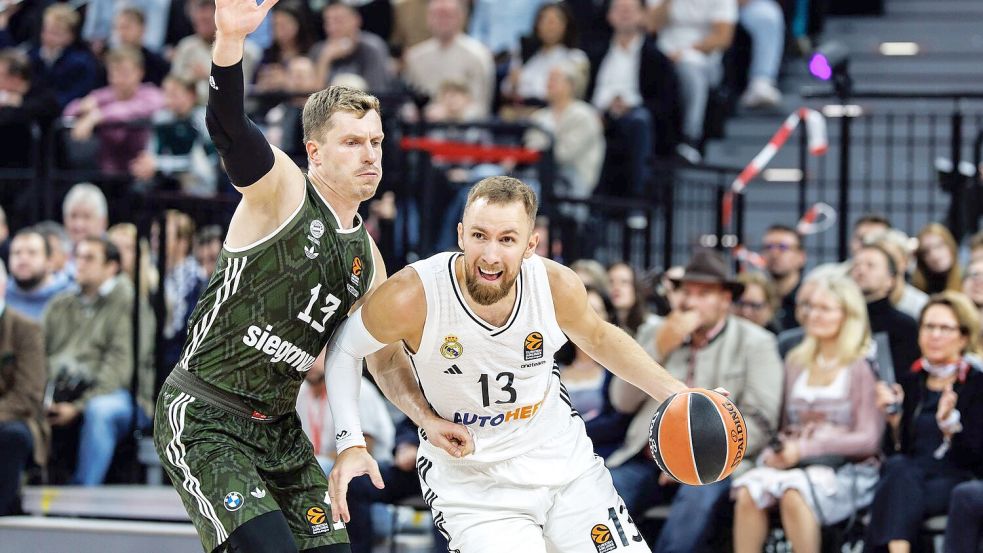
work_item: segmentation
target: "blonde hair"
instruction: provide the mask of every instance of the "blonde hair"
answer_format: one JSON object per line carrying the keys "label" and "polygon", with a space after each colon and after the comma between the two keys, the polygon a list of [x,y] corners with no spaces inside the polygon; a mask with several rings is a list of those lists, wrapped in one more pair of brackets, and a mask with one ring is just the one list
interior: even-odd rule
{"label": "blonde hair", "polygon": [[529,186],[518,179],[507,176],[492,176],[481,180],[473,186],[469,192],[464,210],[466,212],[476,200],[484,198],[490,204],[506,204],[514,202],[518,202],[522,204],[529,218],[530,226],[534,227],[538,207],[538,203],[535,193]]}
{"label": "blonde hair", "polygon": [[952,259],[952,266],[948,271],[945,290],[959,291],[962,286],[961,270],[958,263],[958,247],[952,234],[946,227],[939,223],[929,223],[922,228],[918,235],[919,248],[916,257],[916,269],[912,279],[912,284],[919,289],[924,291],[928,290],[928,279],[926,274],[928,270],[924,263],[921,251],[921,245],[923,238],[929,234],[933,234],[941,238],[949,251]]}
{"label": "blonde hair", "polygon": [[65,3],[56,3],[45,9],[43,13],[43,19],[52,21],[58,23],[67,27],[74,36],[77,36],[77,30],[80,23],[81,19],[77,11],[69,5]]}
{"label": "blonde hair", "polygon": [[[817,280],[813,296],[820,290],[829,291],[837,300],[845,313],[837,337],[837,348],[836,360],[840,366],[849,365],[866,354],[871,340],[871,333],[865,299],[856,283],[848,277],[833,277]],[[819,341],[807,331],[802,343],[789,352],[787,358],[789,362],[807,368],[816,368],[819,351]]]}
{"label": "blonde hair", "polygon": [[145,66],[144,57],[141,51],[135,48],[127,46],[121,46],[110,50],[106,57],[106,64],[109,65],[129,62],[142,70]]}
{"label": "blonde hair", "polygon": [[381,115],[379,100],[374,96],[363,91],[345,86],[332,86],[311,95],[305,103],[302,116],[303,136],[304,142],[321,139],[332,127],[333,123],[331,119],[332,115],[340,111],[351,113],[360,118],[370,111],[375,111]]}
{"label": "blonde hair", "polygon": [[[749,285],[755,285],[761,288],[765,296],[765,301],[772,309],[777,311],[781,305],[781,298],[773,280],[761,272],[747,271],[738,275],[737,280],[740,283],[745,285],[745,291]],[[734,298],[735,301],[740,298]]]}
{"label": "blonde hair", "polygon": [[[140,273],[139,292],[142,297],[149,298],[149,294],[157,290],[159,282],[159,275],[156,268],[151,262],[149,241],[145,238],[140,239]],[[118,223],[108,229],[107,234],[110,238],[114,236],[118,236],[123,237],[136,243],[137,237],[137,229],[135,225],[131,223]],[[134,274],[127,273],[132,282]]]}
{"label": "blonde hair", "polygon": [[980,336],[981,328],[980,312],[967,295],[957,291],[947,290],[931,296],[921,312],[919,319],[919,327],[921,327],[925,314],[929,308],[935,305],[942,305],[950,308],[958,322],[961,334],[967,338],[967,344],[961,353],[965,355],[966,353],[981,354]]}

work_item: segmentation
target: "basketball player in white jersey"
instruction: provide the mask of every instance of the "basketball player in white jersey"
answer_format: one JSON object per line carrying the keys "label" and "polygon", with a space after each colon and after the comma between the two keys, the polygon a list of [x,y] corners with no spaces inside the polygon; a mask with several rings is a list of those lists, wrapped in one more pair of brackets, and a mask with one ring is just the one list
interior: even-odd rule
{"label": "basketball player in white jersey", "polygon": [[[413,264],[388,279],[332,338],[326,365],[333,382],[358,382],[362,358],[393,342],[402,342],[411,356],[423,394],[441,417],[466,426],[473,433],[473,452],[457,458],[430,444],[422,432],[417,465],[425,500],[433,510],[435,526],[448,538],[450,551],[465,553],[540,552],[590,553],[650,551],[625,508],[601,459],[594,455],[581,418],[572,407],[552,357],[568,338],[604,366],[660,401],[686,387],[650,358],[626,333],[603,321],[589,306],[584,285],[572,270],[534,254],[539,236],[532,233],[538,204],[531,188],[512,177],[490,177],[479,182],[471,189],[457,237],[464,253],[444,253]],[[373,472],[374,462],[366,456],[348,455],[331,472],[332,513],[348,521],[346,490],[352,476]],[[339,432],[358,432],[357,385],[341,392],[337,385],[329,402]]]}

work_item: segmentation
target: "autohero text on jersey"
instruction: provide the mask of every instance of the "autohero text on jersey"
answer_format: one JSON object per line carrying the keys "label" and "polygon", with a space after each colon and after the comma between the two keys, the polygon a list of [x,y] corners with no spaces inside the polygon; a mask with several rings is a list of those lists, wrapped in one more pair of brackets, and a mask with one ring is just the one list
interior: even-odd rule
{"label": "autohero text on jersey", "polygon": [[463,412],[458,411],[454,413],[454,423],[469,426],[475,424],[480,427],[490,426],[495,427],[505,423],[532,418],[540,408],[543,403],[542,400],[537,403],[518,407],[513,410],[495,415],[479,415],[475,413]]}
{"label": "autohero text on jersey", "polygon": [[282,339],[278,336],[270,333],[273,325],[267,325],[264,330],[256,325],[251,325],[241,340],[244,344],[270,356],[269,360],[273,363],[284,362],[293,367],[300,372],[306,372],[311,368],[316,358],[299,347],[288,341]]}

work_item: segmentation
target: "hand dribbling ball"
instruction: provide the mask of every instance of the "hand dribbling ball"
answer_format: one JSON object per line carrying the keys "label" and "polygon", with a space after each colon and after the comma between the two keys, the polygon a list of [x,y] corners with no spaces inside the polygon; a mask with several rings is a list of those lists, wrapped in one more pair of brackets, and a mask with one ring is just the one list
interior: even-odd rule
{"label": "hand dribbling ball", "polygon": [[653,458],[661,470],[680,483],[692,485],[705,485],[719,481],[730,475],[743,459],[747,440],[744,418],[734,403],[720,393],[703,389],[690,389],[671,396],[661,404],[651,422],[649,432],[649,445]]}

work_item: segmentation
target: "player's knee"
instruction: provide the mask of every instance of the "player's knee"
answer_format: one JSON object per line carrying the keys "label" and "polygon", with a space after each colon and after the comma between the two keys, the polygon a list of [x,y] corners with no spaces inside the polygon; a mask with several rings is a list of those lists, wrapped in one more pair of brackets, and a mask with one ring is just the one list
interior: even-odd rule
{"label": "player's knee", "polygon": [[272,511],[259,516],[248,521],[234,530],[226,542],[226,553],[296,553],[298,550],[286,519],[281,511]]}

